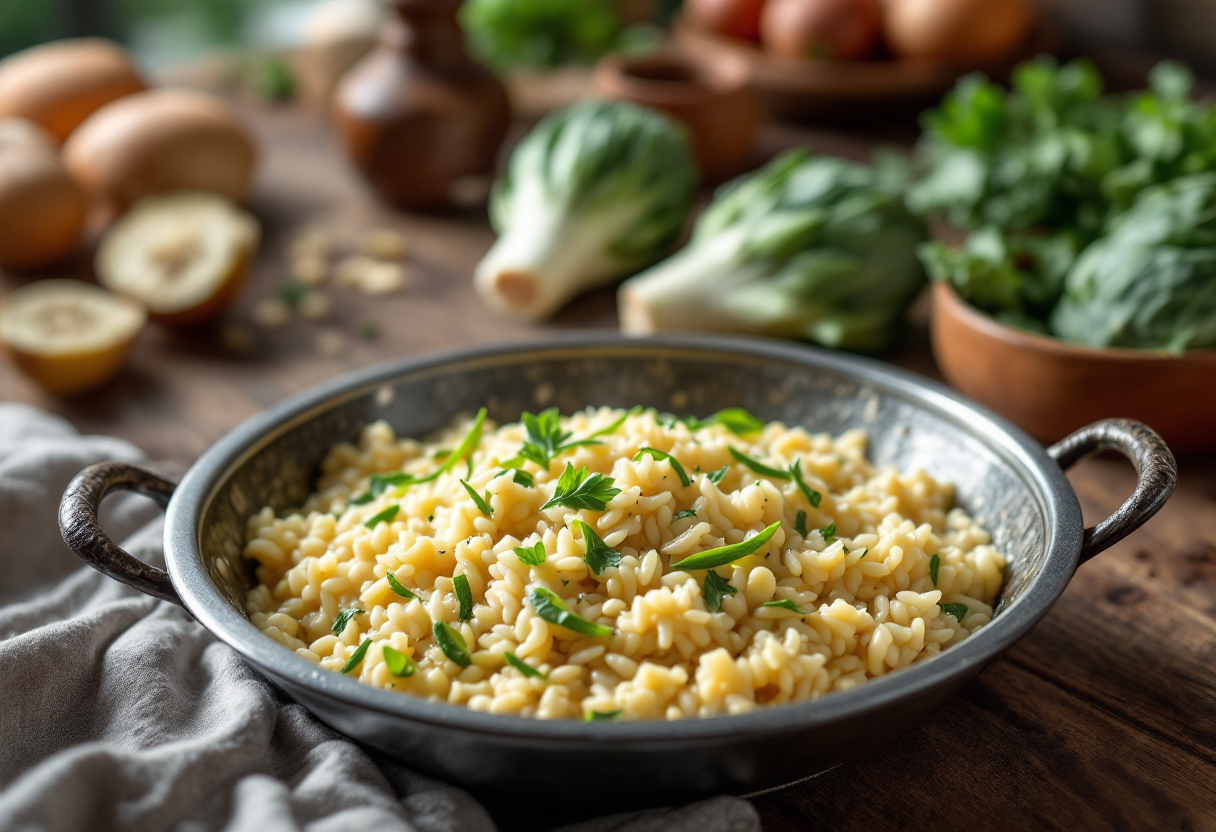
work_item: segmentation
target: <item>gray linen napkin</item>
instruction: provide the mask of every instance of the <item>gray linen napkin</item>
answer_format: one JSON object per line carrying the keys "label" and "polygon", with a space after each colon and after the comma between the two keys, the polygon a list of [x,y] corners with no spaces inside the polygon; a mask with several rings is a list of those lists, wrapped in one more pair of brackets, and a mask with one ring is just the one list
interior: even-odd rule
{"label": "gray linen napkin", "polygon": [[[143,455],[130,444],[110,438],[81,436],[63,420],[26,406],[0,405],[0,789],[0,830],[179,830],[183,832],[396,832],[491,832],[497,827],[488,812],[465,792],[368,754],[293,704],[287,704],[232,651],[174,606],[143,596],[81,564],[61,541],[56,522],[58,502],[70,478],[88,465],[103,460],[141,461]],[[676,809],[603,818],[568,827],[566,832],[758,832],[761,823],[747,801],[723,797]],[[163,567],[161,512],[144,499],[124,494],[106,501],[101,522],[130,553]]]}

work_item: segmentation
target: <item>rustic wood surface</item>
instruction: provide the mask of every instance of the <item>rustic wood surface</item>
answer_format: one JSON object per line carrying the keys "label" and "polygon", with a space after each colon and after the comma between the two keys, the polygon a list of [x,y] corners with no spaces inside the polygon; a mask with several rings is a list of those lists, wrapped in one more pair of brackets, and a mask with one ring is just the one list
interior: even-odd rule
{"label": "rustic wood surface", "polygon": [[[1130,538],[1081,568],[1057,606],[1032,632],[935,715],[879,750],[808,782],[754,799],[768,830],[1145,829],[1216,830],[1216,457],[1182,461],[1179,491],[1156,519]],[[229,351],[215,331],[186,337],[149,329],[124,374],[102,392],[68,402],[47,397],[6,362],[0,362],[0,400],[30,402],[62,415],[83,431],[118,435],[143,447],[153,457],[185,466],[230,428],[269,404],[337,374],[375,361],[450,346],[517,340],[571,328],[614,328],[613,293],[602,291],[577,301],[552,323],[535,328],[495,318],[477,301],[470,284],[471,269],[493,239],[482,209],[426,217],[395,215],[374,204],[341,162],[330,134],[313,116],[291,109],[250,111],[266,151],[255,208],[264,223],[265,245],[251,284],[231,320],[248,323],[256,301],[273,296],[287,277],[284,251],[293,229],[319,221],[352,238],[371,225],[398,228],[410,239],[413,289],[390,298],[369,298],[334,289],[335,316],[325,325],[295,319],[281,330],[258,330],[254,350],[243,355]],[[1113,510],[1134,487],[1134,472],[1122,459],[1098,457],[1069,472],[1090,525]],[[825,152],[862,157],[879,141],[907,139],[906,130],[880,136],[769,127],[758,157],[789,144],[808,143]],[[920,308],[909,332],[888,360],[935,377]],[[379,338],[365,341],[355,333],[366,320],[379,324]],[[337,356],[317,347],[319,338],[343,340]],[[1,286],[11,289],[23,280],[4,275]]]}

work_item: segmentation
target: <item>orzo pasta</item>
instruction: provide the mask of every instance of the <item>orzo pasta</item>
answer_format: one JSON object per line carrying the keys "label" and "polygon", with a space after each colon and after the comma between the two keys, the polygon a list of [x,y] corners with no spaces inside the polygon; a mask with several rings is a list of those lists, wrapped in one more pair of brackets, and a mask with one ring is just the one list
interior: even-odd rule
{"label": "orzo pasta", "polygon": [[400,440],[383,421],[366,427],[356,445],[340,443],[325,458],[317,490],[302,508],[277,517],[269,507],[250,518],[245,556],[256,562],[259,584],[247,594],[248,612],[260,630],[311,662],[377,687],[490,712],[550,718],[677,719],[735,713],[823,696],[934,656],[989,623],[1003,579],[1004,559],[984,529],[953,504],[953,489],[924,473],[877,469],[866,460],[866,433],[853,430],[833,439],[731,409],[707,420],[677,420],[649,411],[600,408],[560,418],[554,410],[502,427],[466,418],[432,441]]}

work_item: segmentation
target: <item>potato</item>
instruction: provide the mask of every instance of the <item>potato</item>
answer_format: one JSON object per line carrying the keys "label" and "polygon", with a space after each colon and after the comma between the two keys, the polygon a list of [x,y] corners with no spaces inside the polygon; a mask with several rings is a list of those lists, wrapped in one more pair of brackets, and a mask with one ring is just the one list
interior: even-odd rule
{"label": "potato", "polygon": [[138,203],[109,230],[98,249],[95,266],[100,283],[110,290],[139,300],[158,323],[179,328],[198,326],[216,320],[238,295],[257,247],[260,229],[254,217],[218,195],[200,192],[180,192],[149,197]]}
{"label": "potato", "polygon": [[973,63],[1003,58],[1027,38],[1033,22],[1033,14],[1027,0],[891,0],[886,17],[886,39],[893,53],[902,58],[933,59]]}
{"label": "potato", "polygon": [[143,90],[145,86],[129,55],[115,43],[102,39],[79,39],[53,42],[28,49],[10,56],[0,63],[0,118],[13,117],[25,118],[45,128],[58,143],[62,142],[93,112],[112,101]]}
{"label": "potato", "polygon": [[196,91],[176,89],[157,89],[132,95],[101,108],[82,124],[64,146],[64,160],[70,172],[98,201],[119,212],[147,195],[178,190],[210,191],[242,204],[249,196],[256,159],[255,141],[231,107],[218,97]]}
{"label": "potato", "polygon": [[766,51],[784,58],[845,61],[865,59],[873,53],[878,44],[882,30],[882,9],[877,0],[769,0],[763,11],[760,21],[761,42]]}
{"label": "potato", "polygon": [[42,128],[24,119],[11,118],[0,121],[0,267],[20,271],[38,270],[58,263],[73,253],[79,244],[88,206],[85,193],[62,165],[52,136]]}
{"label": "potato", "polygon": [[0,304],[0,341],[18,366],[37,383],[55,395],[73,395],[92,390],[113,378],[121,368],[146,319],[146,312],[137,302],[116,296],[91,284],[70,280],[44,280],[9,293]]}

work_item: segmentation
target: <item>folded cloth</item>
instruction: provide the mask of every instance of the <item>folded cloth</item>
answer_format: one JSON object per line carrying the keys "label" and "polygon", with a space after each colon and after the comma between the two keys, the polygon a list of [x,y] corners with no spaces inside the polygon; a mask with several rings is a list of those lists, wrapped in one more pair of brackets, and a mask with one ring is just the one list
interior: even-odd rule
{"label": "folded cloth", "polygon": [[[57,524],[58,502],[71,477],[90,464],[105,460],[142,461],[142,454],[130,444],[110,438],[80,436],[63,420],[29,407],[0,404],[0,750],[0,830],[180,830],[184,832],[344,832],[483,832],[497,829],[493,817],[467,793],[370,754],[282,698],[238,657],[177,607],[140,594],[80,563],[61,541]],[[721,797],[680,808],[602,818],[567,827],[565,832],[759,832],[757,812],[744,800]],[[163,566],[161,517],[150,501],[126,493],[106,501],[100,521],[125,549],[148,563]]]}

